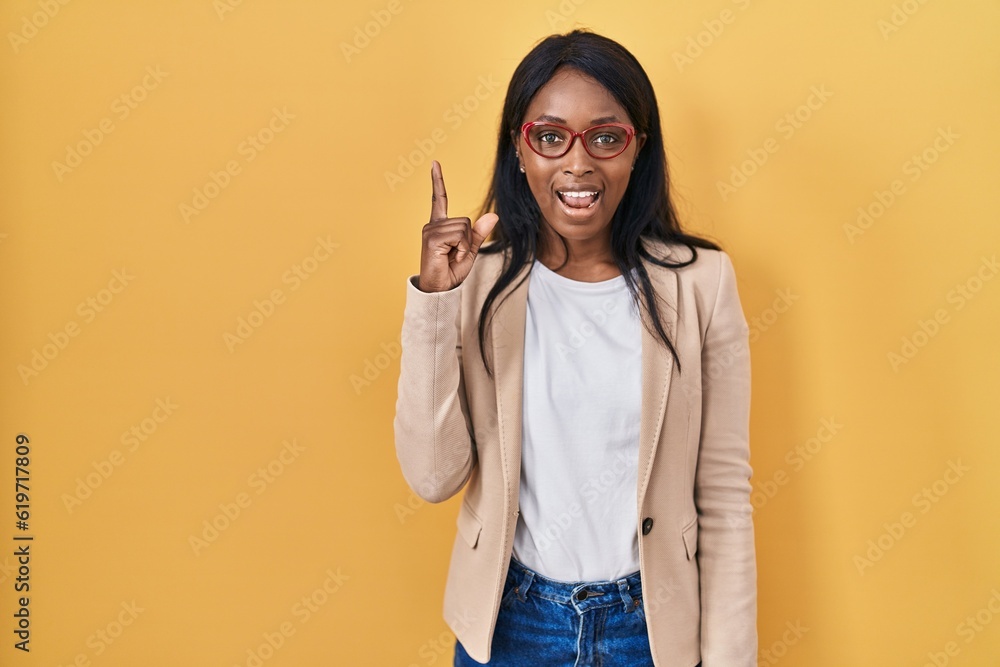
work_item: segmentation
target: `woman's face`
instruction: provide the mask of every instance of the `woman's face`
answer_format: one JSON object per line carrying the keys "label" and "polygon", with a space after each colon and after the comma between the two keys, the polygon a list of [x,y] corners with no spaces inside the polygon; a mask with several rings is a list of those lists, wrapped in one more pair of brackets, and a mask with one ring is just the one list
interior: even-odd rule
{"label": "woman's face", "polygon": [[[610,222],[627,188],[633,164],[646,137],[637,135],[622,154],[610,159],[595,159],[585,150],[582,139],[578,137],[567,154],[558,158],[548,158],[537,154],[528,146],[518,126],[516,147],[527,181],[541,212],[544,238],[553,230],[570,241],[592,241],[603,246],[610,238]],[[582,131],[594,125],[611,122],[633,124],[624,110],[600,83],[576,69],[565,68],[558,71],[536,94],[525,113],[522,123],[537,120],[563,125],[577,131]],[[562,192],[568,189],[598,192],[597,199],[589,207],[575,208],[564,202]],[[578,205],[589,203],[589,198],[568,199]]]}

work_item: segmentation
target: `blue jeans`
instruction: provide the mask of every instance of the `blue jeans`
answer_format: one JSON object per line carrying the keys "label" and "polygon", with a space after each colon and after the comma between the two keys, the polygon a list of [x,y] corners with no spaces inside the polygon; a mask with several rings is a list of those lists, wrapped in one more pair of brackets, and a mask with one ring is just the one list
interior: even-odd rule
{"label": "blue jeans", "polygon": [[[512,556],[502,596],[488,665],[496,667],[522,667],[526,665],[545,667],[585,667],[595,665],[606,667],[652,667],[639,570],[615,581],[566,583],[547,578],[528,568]],[[456,639],[454,667],[472,667],[483,664],[472,659]]]}

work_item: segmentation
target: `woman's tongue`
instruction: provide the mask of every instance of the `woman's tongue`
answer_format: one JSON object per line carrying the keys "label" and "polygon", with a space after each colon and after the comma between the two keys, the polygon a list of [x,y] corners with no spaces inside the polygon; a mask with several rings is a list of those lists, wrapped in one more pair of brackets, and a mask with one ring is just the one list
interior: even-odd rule
{"label": "woman's tongue", "polygon": [[564,195],[561,193],[557,193],[561,201],[565,203],[568,207],[575,208],[586,208],[596,201],[599,195],[576,196],[568,195]]}

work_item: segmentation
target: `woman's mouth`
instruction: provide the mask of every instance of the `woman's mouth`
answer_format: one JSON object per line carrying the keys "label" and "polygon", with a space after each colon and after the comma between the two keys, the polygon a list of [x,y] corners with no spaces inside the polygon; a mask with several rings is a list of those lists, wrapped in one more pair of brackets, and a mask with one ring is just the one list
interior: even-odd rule
{"label": "woman's mouth", "polygon": [[565,207],[572,209],[587,209],[591,208],[596,204],[600,197],[601,191],[556,191],[558,197]]}

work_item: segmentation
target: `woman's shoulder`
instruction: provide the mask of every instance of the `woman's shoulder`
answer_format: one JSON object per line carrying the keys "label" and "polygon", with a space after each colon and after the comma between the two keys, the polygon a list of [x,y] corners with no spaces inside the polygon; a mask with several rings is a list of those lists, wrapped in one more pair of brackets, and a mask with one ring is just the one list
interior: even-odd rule
{"label": "woman's shoulder", "polygon": [[705,276],[718,275],[723,265],[730,261],[728,255],[724,250],[694,246],[679,240],[667,240],[643,237],[643,241],[648,253],[655,258],[671,265],[681,264],[684,266],[674,266],[668,267],[689,279],[695,279]]}

